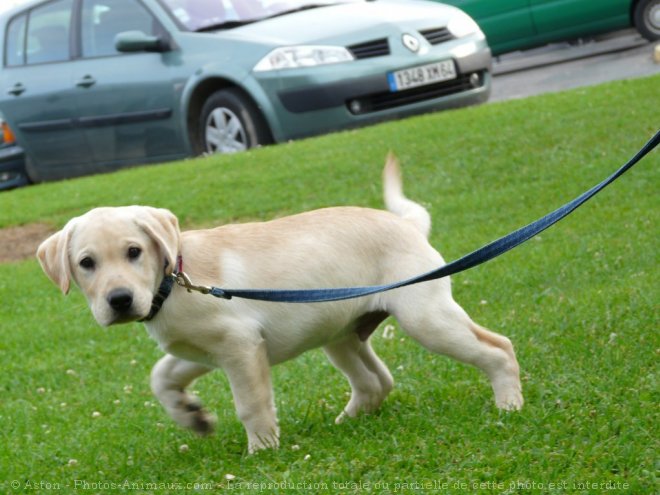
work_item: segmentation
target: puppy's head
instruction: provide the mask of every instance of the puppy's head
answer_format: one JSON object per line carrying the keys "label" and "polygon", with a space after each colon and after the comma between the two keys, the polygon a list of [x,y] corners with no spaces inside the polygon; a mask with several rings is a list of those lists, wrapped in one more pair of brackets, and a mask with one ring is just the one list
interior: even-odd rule
{"label": "puppy's head", "polygon": [[141,319],[149,313],[153,297],[165,273],[171,274],[179,251],[180,235],[177,218],[169,210],[138,206],[113,208],[97,208],[69,221],[62,230],[52,235],[39,246],[37,256],[43,269],[50,279],[67,295],[72,278],[85,295],[95,318],[101,326]]}

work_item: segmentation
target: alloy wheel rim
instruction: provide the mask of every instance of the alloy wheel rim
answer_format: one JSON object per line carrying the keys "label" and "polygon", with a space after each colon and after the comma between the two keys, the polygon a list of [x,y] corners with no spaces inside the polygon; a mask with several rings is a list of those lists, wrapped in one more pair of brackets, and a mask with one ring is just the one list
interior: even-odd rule
{"label": "alloy wheel rim", "polygon": [[660,34],[660,4],[653,4],[647,12],[648,25],[651,30],[656,34]]}
{"label": "alloy wheel rim", "polygon": [[205,132],[206,136],[206,148],[208,153],[232,153],[247,150],[247,138],[245,130],[242,123],[236,114],[229,109],[224,107],[213,109],[207,119]]}

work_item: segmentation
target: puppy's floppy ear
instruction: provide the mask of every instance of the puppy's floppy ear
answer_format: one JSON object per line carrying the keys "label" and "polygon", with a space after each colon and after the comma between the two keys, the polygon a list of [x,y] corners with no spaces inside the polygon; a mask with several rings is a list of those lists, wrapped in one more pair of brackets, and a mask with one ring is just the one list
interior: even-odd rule
{"label": "puppy's floppy ear", "polygon": [[140,207],[140,213],[135,216],[137,225],[141,228],[156,242],[165,258],[166,262],[165,274],[170,275],[175,267],[177,256],[180,250],[180,231],[177,217],[173,213],[166,209],[147,207]]}
{"label": "puppy's floppy ear", "polygon": [[71,276],[71,269],[69,257],[69,243],[72,233],[73,227],[73,223],[69,222],[65,227],[42,242],[37,251],[37,257],[43,270],[46,274],[61,290],[65,295],[69,293]]}

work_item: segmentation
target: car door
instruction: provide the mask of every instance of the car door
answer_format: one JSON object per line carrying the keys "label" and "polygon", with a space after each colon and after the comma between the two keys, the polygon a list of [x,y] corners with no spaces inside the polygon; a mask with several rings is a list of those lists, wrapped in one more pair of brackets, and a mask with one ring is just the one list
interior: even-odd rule
{"label": "car door", "polygon": [[463,10],[475,19],[486,35],[489,44],[496,55],[518,45],[526,39],[533,39],[535,32],[529,7],[529,0],[444,0],[444,3],[449,3]]}
{"label": "car door", "polygon": [[72,81],[70,71],[70,37],[73,0],[54,0],[37,6],[14,17],[7,25],[5,36],[4,68],[0,73],[0,86],[5,94],[2,96],[1,109],[15,133],[19,144],[24,148],[29,159],[29,172],[33,180],[53,179],[71,175],[71,170],[82,167],[89,159],[89,149],[82,133],[75,125],[75,108],[76,88]]}
{"label": "car door", "polygon": [[564,39],[625,27],[630,24],[630,0],[574,0],[570,1],[562,0],[530,0],[530,6],[533,20],[539,35],[543,40]]}
{"label": "car door", "polygon": [[138,53],[119,53],[115,47],[115,38],[118,33],[129,31],[140,31],[148,35],[165,36],[163,29],[154,16],[139,0],[81,0],[80,23],[79,58],[72,65],[73,76],[79,86],[77,101],[80,122],[92,150],[94,161],[106,167],[179,157],[185,154],[183,131],[179,123],[178,94],[181,88],[172,80],[170,66],[171,53],[142,52]]}

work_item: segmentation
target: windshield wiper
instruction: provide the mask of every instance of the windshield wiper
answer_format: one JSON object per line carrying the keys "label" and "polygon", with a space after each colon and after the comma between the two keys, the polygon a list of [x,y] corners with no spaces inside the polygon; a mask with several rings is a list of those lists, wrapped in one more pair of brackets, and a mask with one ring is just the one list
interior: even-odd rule
{"label": "windshield wiper", "polygon": [[316,4],[308,4],[291,9],[282,11],[269,16],[246,20],[234,20],[220,23],[212,24],[195,29],[195,32],[204,32],[228,29],[234,28],[261,21],[303,11],[335,5],[335,3],[320,3]]}
{"label": "windshield wiper", "polygon": [[230,29],[250,24],[261,19],[252,19],[250,20],[235,20],[212,24],[195,29],[194,32],[206,32],[220,30]]}
{"label": "windshield wiper", "polygon": [[309,4],[305,5],[295,8],[279,12],[270,16],[265,17],[260,20],[269,19],[303,11],[310,10],[323,7],[332,6],[338,4],[330,3],[321,3],[317,4]]}

